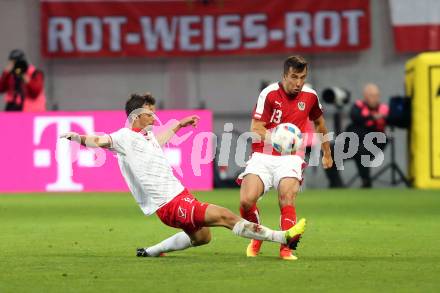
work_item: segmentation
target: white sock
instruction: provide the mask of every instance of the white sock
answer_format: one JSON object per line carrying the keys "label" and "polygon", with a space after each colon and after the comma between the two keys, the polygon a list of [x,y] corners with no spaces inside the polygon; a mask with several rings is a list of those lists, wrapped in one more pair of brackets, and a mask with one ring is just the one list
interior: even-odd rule
{"label": "white sock", "polygon": [[236,223],[232,230],[235,235],[240,236],[246,238],[276,242],[283,244],[286,244],[285,231],[275,231],[268,228],[264,226],[250,222],[244,219],[242,219]]}
{"label": "white sock", "polygon": [[158,256],[162,253],[173,251],[183,250],[192,246],[190,237],[184,232],[179,232],[157,244],[146,249],[147,253],[152,256]]}

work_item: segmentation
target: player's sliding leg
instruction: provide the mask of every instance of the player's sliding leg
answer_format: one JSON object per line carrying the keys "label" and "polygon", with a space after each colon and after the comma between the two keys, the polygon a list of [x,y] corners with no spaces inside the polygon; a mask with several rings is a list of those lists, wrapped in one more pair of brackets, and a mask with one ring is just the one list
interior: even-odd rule
{"label": "player's sliding leg", "polygon": [[137,248],[137,256],[148,257],[157,257],[164,253],[173,251],[177,251],[186,249],[193,246],[192,242],[189,236],[184,232],[179,232],[157,244],[153,246],[146,248]]}
{"label": "player's sliding leg", "polygon": [[[258,209],[256,203],[259,197],[264,191],[264,186],[262,181],[257,175],[253,174],[249,174],[244,177],[241,185],[240,194],[240,211],[241,217],[251,222],[255,223],[260,224],[259,210]],[[258,240],[252,239],[247,247],[246,254],[249,257],[253,257],[257,256],[261,248],[262,241]]]}
{"label": "player's sliding leg", "polygon": [[267,227],[254,223],[248,221],[236,215],[229,210],[228,209],[210,204],[206,210],[205,219],[205,225],[210,226],[222,226],[232,230],[235,235],[247,238],[259,240],[276,242],[290,246],[298,241],[296,240],[304,233],[305,227],[305,219],[301,219],[298,224],[286,231],[278,231],[270,229]]}
{"label": "player's sliding leg", "polygon": [[156,257],[168,252],[183,250],[191,247],[204,245],[209,243],[211,239],[211,235],[209,227],[204,227],[196,232],[189,234],[182,232],[177,233],[172,236],[153,246],[146,248],[139,248],[137,251],[137,256],[152,257]]}
{"label": "player's sliding leg", "polygon": [[[300,186],[298,179],[294,178],[284,178],[280,180],[278,188],[279,204],[281,212],[280,222],[280,226],[281,230],[288,230],[296,224],[296,219],[295,198]],[[298,238],[296,242],[292,243],[290,247],[283,245],[280,246],[280,257],[285,260],[294,260],[298,258],[293,255],[291,249],[295,249],[300,239]]]}

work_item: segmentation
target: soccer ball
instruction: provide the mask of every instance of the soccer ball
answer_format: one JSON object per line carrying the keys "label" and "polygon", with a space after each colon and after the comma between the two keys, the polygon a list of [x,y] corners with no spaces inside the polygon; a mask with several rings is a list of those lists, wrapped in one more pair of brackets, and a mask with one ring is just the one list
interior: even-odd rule
{"label": "soccer ball", "polygon": [[277,126],[273,131],[271,135],[272,145],[275,150],[279,152],[284,154],[293,152],[299,149],[302,143],[302,135],[300,129],[296,125],[289,123],[282,123]]}

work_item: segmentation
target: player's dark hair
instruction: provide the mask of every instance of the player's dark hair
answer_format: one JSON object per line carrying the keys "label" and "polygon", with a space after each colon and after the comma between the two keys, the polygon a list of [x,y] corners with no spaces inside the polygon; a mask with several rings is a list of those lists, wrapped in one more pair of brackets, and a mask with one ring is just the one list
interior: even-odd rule
{"label": "player's dark hair", "polygon": [[156,101],[154,97],[149,93],[142,94],[134,93],[136,94],[131,94],[131,95],[127,102],[126,101],[125,109],[127,117],[135,110],[141,108],[145,105],[155,105]]}
{"label": "player's dark hair", "polygon": [[297,55],[295,55],[287,58],[284,63],[284,69],[283,71],[284,75],[287,75],[291,67],[294,71],[295,72],[301,72],[306,68],[308,68],[308,63],[306,59],[301,56]]}

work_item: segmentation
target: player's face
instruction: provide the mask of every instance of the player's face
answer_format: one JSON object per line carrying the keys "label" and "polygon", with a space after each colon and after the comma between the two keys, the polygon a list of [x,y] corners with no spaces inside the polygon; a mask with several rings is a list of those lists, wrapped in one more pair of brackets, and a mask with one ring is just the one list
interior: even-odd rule
{"label": "player's face", "polygon": [[301,90],[306,80],[307,72],[307,68],[300,72],[295,70],[291,67],[288,72],[287,74],[283,75],[283,87],[287,94],[292,95],[297,95]]}
{"label": "player's face", "polygon": [[145,111],[138,116],[139,121],[141,128],[145,128],[146,127],[154,124],[155,120],[155,116],[154,114],[155,110],[155,106],[153,105],[144,105],[143,108]]}

